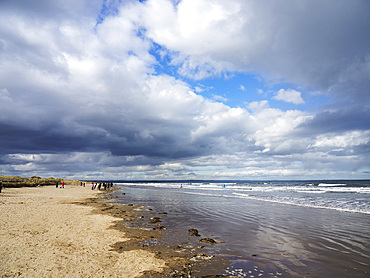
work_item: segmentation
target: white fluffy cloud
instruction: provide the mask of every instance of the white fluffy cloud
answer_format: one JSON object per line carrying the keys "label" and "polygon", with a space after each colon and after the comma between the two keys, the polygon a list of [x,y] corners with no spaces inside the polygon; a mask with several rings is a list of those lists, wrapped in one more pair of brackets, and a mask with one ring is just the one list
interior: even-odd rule
{"label": "white fluffy cloud", "polygon": [[286,90],[281,88],[273,98],[277,100],[279,100],[296,104],[303,104],[304,102],[304,101],[301,96],[301,93],[295,90],[290,89]]}
{"label": "white fluffy cloud", "polygon": [[[351,83],[360,89],[360,84],[367,83],[365,73],[369,74],[369,63],[367,33],[370,27],[368,19],[369,5],[362,1],[355,2],[327,0],[319,5],[311,1],[288,2],[283,1],[199,0],[183,0],[174,6],[170,0],[149,0],[143,3],[144,15],[142,19],[148,37],[167,48],[170,53],[177,53],[173,61],[181,66],[179,72],[184,75],[199,79],[229,70],[258,71],[266,78],[277,81],[283,80],[307,87],[312,87],[339,95],[345,95],[342,90],[332,90],[334,86],[342,88]],[[363,96],[363,88],[354,95]],[[353,43],[358,47],[352,48]]]}

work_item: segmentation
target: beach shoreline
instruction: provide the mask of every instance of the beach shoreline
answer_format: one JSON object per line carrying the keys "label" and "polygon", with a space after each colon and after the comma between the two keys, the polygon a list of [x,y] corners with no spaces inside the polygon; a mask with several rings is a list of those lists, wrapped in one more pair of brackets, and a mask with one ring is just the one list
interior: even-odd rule
{"label": "beach shoreline", "polygon": [[[285,204],[265,203],[255,200],[244,201],[239,198],[226,198],[188,193],[179,189],[170,190],[152,189],[134,185],[130,187],[117,185],[109,190],[91,190],[91,186],[69,185],[62,188],[47,186],[20,188],[5,188],[0,195],[0,277],[189,277],[239,277],[232,275],[254,273],[287,277],[298,277],[302,274],[312,277],[319,273],[325,276],[335,273],[343,275],[348,272],[348,278],[354,273],[359,277],[366,277],[366,267],[356,264],[368,256],[365,248],[351,255],[330,252],[335,248],[357,248],[340,232],[344,229],[366,248],[366,226],[363,222],[367,215],[343,213],[338,211],[289,206]],[[322,223],[330,223],[330,233],[335,232],[340,244],[322,227]],[[199,229],[201,236],[189,233],[188,228]],[[343,226],[338,219],[352,224]],[[201,242],[205,238],[209,238],[212,242]],[[330,264],[337,266],[326,271]],[[220,215],[220,199],[223,203]],[[286,222],[287,216],[293,224]]]}
{"label": "beach shoreline", "polygon": [[[293,205],[289,204],[242,198],[234,194],[235,190],[231,187],[226,190],[221,187],[206,185],[202,188],[196,185],[164,184],[153,186],[145,184],[115,184],[122,189],[111,195],[116,203],[127,204],[133,203],[150,209],[160,217],[167,230],[163,232],[163,242],[174,245],[179,241],[181,246],[196,249],[198,253],[215,256],[209,260],[210,265],[203,264],[203,269],[197,262],[192,268],[194,277],[213,275],[225,277],[301,277],[368,277],[369,270],[368,265],[369,252],[368,243],[369,216],[365,213],[353,213],[337,210]],[[219,244],[198,243],[204,236],[223,243]],[[201,237],[189,237],[188,227],[197,229]],[[148,227],[145,215],[139,224],[143,228]],[[270,193],[280,196],[282,187],[276,184],[277,193]],[[219,263],[220,269],[213,268],[215,262]],[[291,185],[289,193],[294,189],[296,185]],[[237,189],[237,193],[243,188],[241,184]],[[226,261],[217,261],[223,257]],[[297,188],[301,192],[301,185]],[[166,215],[159,214],[166,211]],[[342,199],[343,194],[337,197]],[[130,226],[135,227],[136,222]]]}
{"label": "beach shoreline", "polygon": [[[139,205],[124,193],[124,188],[115,187],[113,193],[106,196],[106,202],[95,202],[87,205],[96,207],[100,213],[121,217],[121,221],[116,222],[113,228],[123,232],[129,237],[129,241],[119,242],[113,245],[114,250],[118,252],[123,252],[131,250],[146,250],[155,254],[156,258],[164,260],[167,266],[160,271],[152,270],[144,272],[143,277],[153,277],[157,278],[166,277],[217,277],[230,265],[230,260],[224,257],[220,257],[209,255],[205,250],[207,245],[212,246],[213,242],[201,241],[205,239],[192,234],[186,227],[183,231],[188,235],[184,237],[165,225],[166,219],[169,215],[163,210],[157,211],[147,205]],[[232,275],[222,275],[222,277],[235,277]]]}
{"label": "beach shoreline", "polygon": [[69,185],[62,189],[49,186],[26,188],[5,188],[0,196],[0,209],[1,213],[0,222],[0,277],[140,277],[145,271],[160,272],[166,268],[165,260],[156,258],[154,253],[140,249],[135,249],[117,252],[113,246],[119,242],[127,242],[130,238],[123,232],[112,227],[121,219],[118,215],[114,216],[99,212],[99,208],[107,207],[106,201],[99,197],[101,191],[93,191],[87,187]]}
{"label": "beach shoreline", "polygon": [[162,234],[166,229],[160,222],[156,223],[150,219],[165,217],[166,212],[156,212],[149,208],[136,205],[115,203],[115,198],[113,194],[118,188],[105,191],[91,190],[89,186],[83,187],[79,185],[68,185],[64,188],[56,188],[50,185],[37,187],[5,188],[0,196],[0,209],[2,215],[0,221],[0,277],[67,277],[119,277],[211,277],[229,263],[223,258],[211,258],[202,252],[202,245],[191,246],[186,242],[171,243],[167,244],[162,240]]}

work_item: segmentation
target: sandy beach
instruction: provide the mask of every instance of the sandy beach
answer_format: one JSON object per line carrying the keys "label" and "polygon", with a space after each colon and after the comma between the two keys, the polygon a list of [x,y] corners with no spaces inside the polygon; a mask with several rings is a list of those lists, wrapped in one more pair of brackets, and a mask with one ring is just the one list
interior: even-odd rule
{"label": "sandy beach", "polygon": [[[365,214],[296,206],[232,197],[233,188],[208,191],[209,184],[203,189],[174,186],[161,188],[137,184],[117,184],[107,196],[108,191],[91,190],[90,186],[67,185],[64,189],[47,186],[27,188],[5,188],[0,195],[0,277],[149,277],[154,278],[173,277],[252,277],[368,277],[369,241],[369,216]],[[200,235],[191,234],[189,228],[196,229]],[[209,238],[214,239],[215,243],[202,241]]]}
{"label": "sandy beach", "polygon": [[99,198],[98,191],[93,191],[88,187],[84,187],[73,185],[68,185],[63,189],[57,189],[53,186],[26,188],[4,188],[0,196],[0,277],[140,277],[144,271],[162,271],[165,266],[165,261],[155,257],[153,252],[142,250],[133,250],[118,252],[111,246],[118,242],[124,242],[129,240],[124,232],[112,228],[119,218],[98,213],[94,207],[81,204],[88,199]]}

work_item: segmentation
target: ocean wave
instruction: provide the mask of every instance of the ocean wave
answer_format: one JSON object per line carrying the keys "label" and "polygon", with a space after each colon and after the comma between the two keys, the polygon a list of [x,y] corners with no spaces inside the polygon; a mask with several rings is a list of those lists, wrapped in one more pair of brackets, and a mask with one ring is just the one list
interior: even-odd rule
{"label": "ocean wave", "polygon": [[[356,208],[349,208],[343,207],[344,204],[345,205],[350,205],[352,204],[345,203],[345,204],[337,202],[333,204],[331,201],[331,203],[321,204],[320,205],[307,202],[306,200],[306,202],[300,199],[301,200],[291,200],[287,201],[287,200],[275,198],[271,198],[252,196],[248,194],[234,193],[233,193],[236,197],[240,198],[249,199],[268,202],[275,203],[305,207],[320,209],[327,209],[340,211],[345,212],[357,213],[370,214],[370,208],[367,208],[363,209],[358,207]],[[338,206],[334,206],[335,204],[340,205],[340,203],[343,206]]]}
{"label": "ocean wave", "polygon": [[323,187],[334,187],[343,186],[347,186],[347,184],[343,183],[336,184],[328,183],[320,183],[316,186]]}

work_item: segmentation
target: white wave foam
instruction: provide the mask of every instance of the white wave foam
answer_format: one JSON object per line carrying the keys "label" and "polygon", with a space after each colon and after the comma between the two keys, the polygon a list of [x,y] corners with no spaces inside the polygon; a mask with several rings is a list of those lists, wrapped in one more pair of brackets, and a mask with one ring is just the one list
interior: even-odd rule
{"label": "white wave foam", "polygon": [[340,211],[345,212],[357,213],[370,214],[370,211],[365,209],[358,209],[360,208],[355,209],[339,207],[330,206],[326,205],[318,205],[307,203],[301,203],[290,201],[283,200],[279,199],[270,199],[253,196],[246,194],[237,193],[233,193],[236,197],[240,198],[249,199],[268,202],[275,203],[305,207],[321,209],[327,209]]}
{"label": "white wave foam", "polygon": [[348,184],[335,184],[323,183],[319,183],[318,186],[321,187],[334,187],[341,186],[345,186]]}
{"label": "white wave foam", "polygon": [[[330,206],[330,204],[324,204],[320,205],[308,203],[301,203],[297,201],[296,202],[292,201],[289,201],[281,199],[271,199],[253,196],[252,196],[248,194],[232,192],[234,193],[232,195],[216,194],[197,192],[183,192],[186,194],[206,196],[214,197],[233,198],[249,199],[254,200],[267,202],[276,203],[287,205],[292,205],[296,206],[313,208],[320,209],[327,209],[345,212],[356,213],[370,214],[370,210],[366,209],[356,208],[357,209],[352,208],[348,208],[340,207]],[[345,204],[341,204],[342,207]]]}

